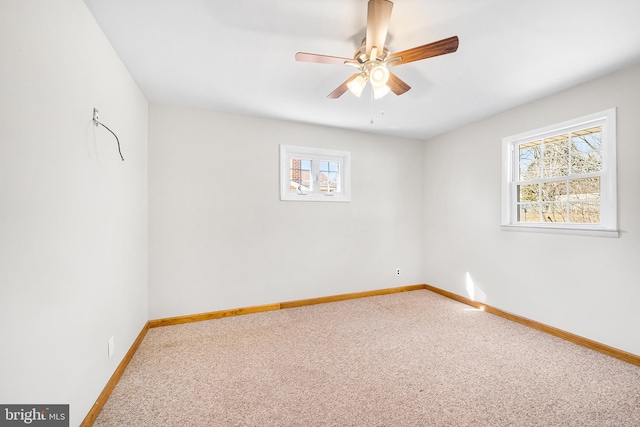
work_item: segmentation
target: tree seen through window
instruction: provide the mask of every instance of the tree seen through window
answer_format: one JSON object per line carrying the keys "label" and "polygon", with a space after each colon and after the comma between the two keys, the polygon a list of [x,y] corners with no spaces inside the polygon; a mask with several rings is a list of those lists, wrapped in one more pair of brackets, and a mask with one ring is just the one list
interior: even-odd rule
{"label": "tree seen through window", "polygon": [[596,126],[520,144],[518,146],[518,177],[520,182],[517,188],[517,222],[550,222],[596,224],[600,222],[600,173],[602,169],[602,126]]}

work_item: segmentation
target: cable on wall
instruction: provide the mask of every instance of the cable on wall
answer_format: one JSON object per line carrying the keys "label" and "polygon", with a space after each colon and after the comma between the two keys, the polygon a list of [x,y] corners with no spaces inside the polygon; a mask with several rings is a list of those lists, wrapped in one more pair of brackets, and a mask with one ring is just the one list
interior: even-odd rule
{"label": "cable on wall", "polygon": [[124,159],[121,151],[119,139],[115,133],[105,125],[98,120],[98,111],[95,107],[93,110],[93,123],[97,128],[99,124],[100,125],[102,126],[110,132],[116,139],[120,156],[122,160],[123,161],[125,160]]}

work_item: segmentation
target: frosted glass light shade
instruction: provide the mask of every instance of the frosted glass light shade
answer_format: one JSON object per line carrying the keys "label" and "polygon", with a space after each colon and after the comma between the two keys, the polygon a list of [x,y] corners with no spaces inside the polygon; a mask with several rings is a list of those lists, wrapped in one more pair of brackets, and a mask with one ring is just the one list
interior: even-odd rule
{"label": "frosted glass light shade", "polygon": [[378,87],[373,86],[374,98],[375,99],[379,99],[383,97],[390,92],[390,88],[385,84],[384,86]]}
{"label": "frosted glass light shade", "polygon": [[348,89],[357,97],[361,97],[360,96],[366,84],[366,80],[361,76],[363,75],[359,75],[353,80],[347,84]]}

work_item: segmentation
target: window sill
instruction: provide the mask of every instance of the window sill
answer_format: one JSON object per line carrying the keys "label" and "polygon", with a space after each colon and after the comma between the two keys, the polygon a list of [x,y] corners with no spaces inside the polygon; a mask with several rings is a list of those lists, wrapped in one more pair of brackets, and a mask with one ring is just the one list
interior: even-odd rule
{"label": "window sill", "polygon": [[312,194],[310,193],[305,195],[291,194],[286,194],[281,196],[280,201],[296,201],[319,202],[350,202],[350,197],[344,196],[331,196]]}
{"label": "window sill", "polygon": [[501,225],[501,230],[506,231],[525,232],[558,234],[571,235],[577,235],[597,237],[602,237],[619,238],[619,230],[599,229],[591,228],[593,229],[577,228],[540,226],[530,225],[525,226],[521,225]]}

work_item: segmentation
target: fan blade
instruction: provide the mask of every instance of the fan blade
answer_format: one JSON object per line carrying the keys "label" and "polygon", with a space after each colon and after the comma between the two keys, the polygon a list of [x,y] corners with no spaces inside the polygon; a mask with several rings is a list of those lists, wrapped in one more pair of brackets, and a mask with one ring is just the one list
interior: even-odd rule
{"label": "fan blade", "polygon": [[[458,48],[459,42],[457,35],[449,38],[410,49],[389,55],[387,60],[389,64],[394,66],[424,59],[437,56],[455,52]],[[396,58],[402,58],[398,61],[391,61]]]}
{"label": "fan blade", "polygon": [[345,58],[332,56],[298,52],[295,56],[296,61],[306,62],[319,63],[339,65],[344,65],[349,62],[354,62],[354,60],[350,58]]}
{"label": "fan blade", "polygon": [[387,85],[395,95],[401,95],[412,88],[406,83],[394,74],[390,72],[389,75],[389,80],[387,81]]}
{"label": "fan blade", "polygon": [[366,54],[369,56],[374,45],[377,49],[378,54],[382,54],[384,48],[393,6],[393,2],[386,0],[369,0],[368,5],[367,27],[366,36]]}
{"label": "fan blade", "polygon": [[348,90],[348,84],[360,75],[360,73],[357,73],[353,75],[343,83],[327,96],[328,98],[333,99],[339,98],[341,96]]}

